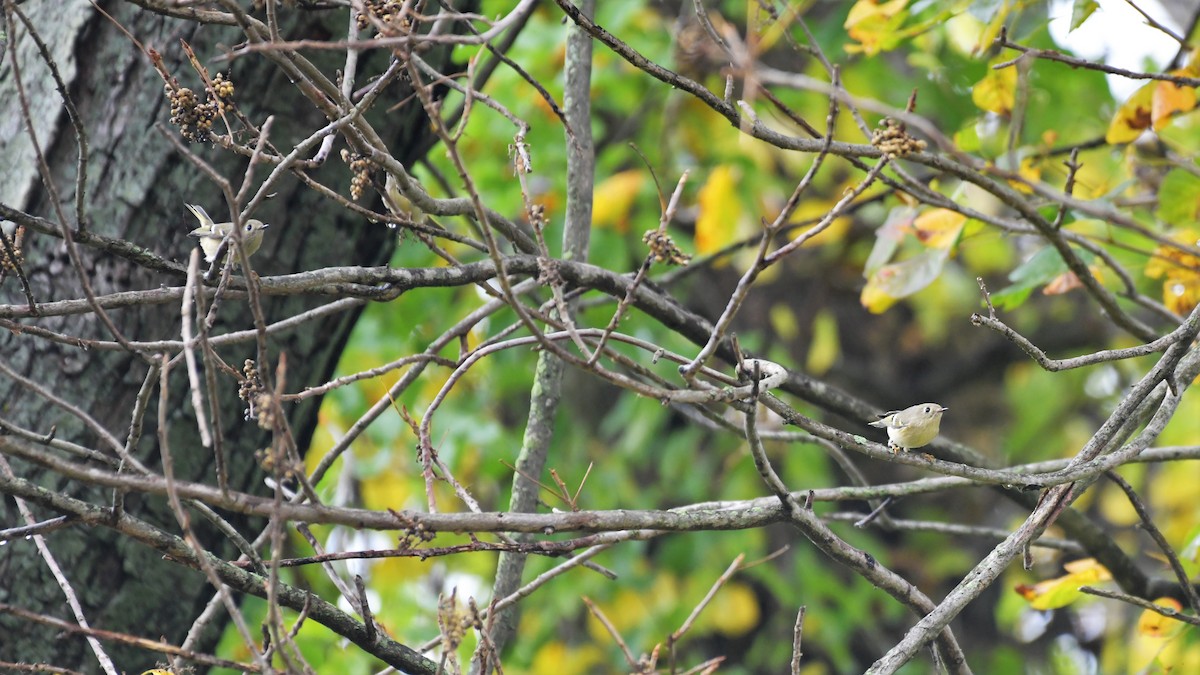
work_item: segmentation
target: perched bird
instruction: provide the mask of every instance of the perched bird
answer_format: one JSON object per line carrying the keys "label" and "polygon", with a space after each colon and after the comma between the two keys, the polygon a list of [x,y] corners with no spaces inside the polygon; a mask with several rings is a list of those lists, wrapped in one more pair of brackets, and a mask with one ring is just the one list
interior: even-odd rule
{"label": "perched bird", "polygon": [[415,223],[422,221],[425,215],[423,211],[406,196],[401,191],[398,181],[392,174],[388,172],[385,182],[385,195],[384,204],[392,214],[400,218],[407,219]]}
{"label": "perched bird", "polygon": [[[223,240],[232,233],[232,222],[214,223],[212,219],[201,206],[190,204],[184,204],[201,224],[190,232],[189,236],[197,237],[204,253],[206,262],[212,263]],[[243,225],[242,245],[247,255],[251,256],[261,247],[264,231],[269,225],[257,219],[248,219]]]}
{"label": "perched bird", "polygon": [[889,411],[878,420],[869,424],[875,427],[886,428],[889,440],[889,445],[895,453],[902,449],[908,450],[924,446],[932,442],[939,432],[941,417],[948,408],[935,403],[921,403],[899,411]]}

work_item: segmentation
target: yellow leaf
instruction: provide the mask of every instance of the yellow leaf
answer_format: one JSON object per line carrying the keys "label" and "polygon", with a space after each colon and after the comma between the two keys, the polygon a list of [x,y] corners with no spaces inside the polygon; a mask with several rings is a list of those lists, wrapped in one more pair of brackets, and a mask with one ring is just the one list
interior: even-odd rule
{"label": "yellow leaf", "polygon": [[[1138,629],[1134,631],[1129,642],[1129,654],[1126,672],[1133,673],[1173,673],[1180,674],[1198,672],[1195,668],[1187,668],[1188,660],[1195,662],[1194,652],[1189,660],[1189,653],[1182,648],[1188,643],[1178,638],[1181,631],[1168,629],[1166,634],[1147,633],[1141,632],[1141,618]],[[1175,628],[1182,628],[1184,624],[1147,611],[1146,613],[1175,624]],[[1154,602],[1157,604],[1164,604],[1161,599]]]}
{"label": "yellow leaf", "polygon": [[851,32],[863,24],[880,19],[890,19],[904,9],[907,4],[907,0],[893,0],[882,4],[874,0],[859,0],[851,8],[844,23],[843,27]]}
{"label": "yellow leaf", "polygon": [[362,502],[365,507],[374,509],[395,508],[402,508],[411,494],[410,478],[409,471],[398,467],[391,467],[380,471],[362,480],[360,486]]}
{"label": "yellow leaf", "polygon": [[620,232],[627,232],[629,225],[629,218],[637,196],[645,180],[642,170],[628,170],[616,174],[597,184],[594,192],[593,213],[593,224],[598,227],[611,227]]}
{"label": "yellow leaf", "polygon": [[[422,561],[418,558],[400,557],[390,557],[381,559],[372,563],[370,575],[371,584],[378,588],[400,588],[405,584],[412,584],[413,580],[425,578],[429,575],[432,563]],[[438,539],[439,545],[449,545],[451,539],[456,543],[467,543],[466,536],[459,539],[457,535],[452,537],[443,536]]]}
{"label": "yellow leaf", "polygon": [[529,671],[532,675],[584,675],[595,671],[605,663],[605,658],[595,644],[575,646],[560,640],[555,640],[547,643],[534,654]]}
{"label": "yellow leaf", "polygon": [[1015,104],[1015,95],[1017,84],[1017,72],[1015,67],[1011,66],[999,70],[989,69],[988,74],[972,87],[972,100],[976,106],[983,110],[1000,115],[1008,115]]}
{"label": "yellow leaf", "polygon": [[775,337],[784,342],[790,342],[798,337],[800,333],[800,327],[796,319],[795,310],[786,302],[772,304],[768,314],[769,322]]}
{"label": "yellow leaf", "polygon": [[1021,160],[1017,173],[1023,180],[1022,181],[1014,180],[1008,182],[1015,190],[1024,194],[1033,194],[1033,188],[1027,183],[1035,183],[1039,181],[1042,171],[1041,166],[1034,157],[1026,157]]}
{"label": "yellow leaf", "polygon": [[1084,558],[1065,562],[1064,561],[1063,566],[1066,571],[1072,574],[1077,574],[1098,575],[1096,580],[1102,581],[1111,580],[1111,575],[1106,568],[1093,558]]}
{"label": "yellow leaf", "polygon": [[695,240],[697,254],[707,254],[716,251],[733,242],[736,238],[738,222],[743,212],[743,206],[738,190],[740,177],[737,168],[727,165],[722,165],[714,169],[698,194],[699,213],[697,218]]}
{"label": "yellow leaf", "polygon": [[1198,74],[1200,74],[1200,48],[1196,48],[1191,51],[1187,62],[1179,72],[1189,77],[1194,77]]}
{"label": "yellow leaf", "polygon": [[[1200,301],[1200,258],[1192,255],[1173,246],[1162,244],[1156,248],[1153,256],[1147,264],[1144,271],[1147,276],[1154,278],[1165,277],[1163,283],[1163,302],[1172,311],[1182,315],[1188,314]],[[1196,230],[1190,228],[1181,230],[1172,235],[1171,239],[1182,244],[1195,246],[1200,244]]]}
{"label": "yellow leaf", "polygon": [[1139,522],[1139,517],[1136,510],[1123,491],[1116,489],[1107,489],[1100,491],[1096,504],[1099,511],[1106,518],[1107,522],[1119,527],[1130,527]]}
{"label": "yellow leaf", "polygon": [[1069,574],[1056,578],[1043,581],[1031,586],[1020,584],[1014,590],[1028,601],[1033,609],[1044,610],[1059,608],[1070,604],[1081,596],[1080,587],[1112,579],[1108,570],[1092,558],[1073,561],[1063,565]]}
{"label": "yellow leaf", "polygon": [[912,227],[915,235],[926,247],[938,249],[948,249],[954,244],[967,221],[967,217],[960,213],[948,209],[936,208],[923,213],[916,218]]}
{"label": "yellow leaf", "polygon": [[962,54],[971,55],[977,54],[981,48],[991,43],[993,37],[987,37],[986,33],[991,33],[991,24],[985,24],[979,19],[967,12],[960,12],[944,23],[945,33],[948,43],[953,49]]}
{"label": "yellow leaf", "polygon": [[890,48],[900,36],[899,29],[905,19],[904,10],[909,0],[892,0],[888,2],[879,3],[872,0],[858,0],[849,12],[844,25],[849,37],[860,44],[845,46],[845,50],[852,53],[861,52],[871,55]]}
{"label": "yellow leaf", "polygon": [[812,325],[812,339],[809,349],[806,362],[806,370],[810,375],[819,376],[827,372],[836,362],[840,353],[840,343],[838,335],[838,325],[834,315],[828,308],[822,308],[815,314]]}
{"label": "yellow leaf", "polygon": [[[833,202],[822,199],[807,199],[800,202],[786,223],[799,226],[789,232],[789,236],[797,236],[815,225],[832,208]],[[805,241],[803,248],[819,247],[832,242],[842,241],[853,226],[854,222],[852,218],[844,216],[838,216],[820,234]],[[763,208],[764,217],[768,220],[773,220],[778,217],[781,208],[781,204],[774,204]]]}
{"label": "yellow leaf", "polygon": [[[1188,253],[1174,246],[1166,244],[1160,244],[1155,250],[1153,256],[1147,264],[1144,271],[1146,275],[1155,278],[1171,275],[1181,269],[1200,269],[1200,260]],[[1200,231],[1189,228],[1185,228],[1174,233],[1170,237],[1172,241],[1185,245],[1192,246],[1200,245]]]}
{"label": "yellow leaf", "polygon": [[860,302],[865,309],[874,314],[881,314],[897,302],[899,298],[895,297],[886,291],[888,267],[886,266],[875,273],[867,282],[860,295]]}
{"label": "yellow leaf", "polygon": [[1151,126],[1151,112],[1153,95],[1157,82],[1152,82],[1139,88],[1116,112],[1106,133],[1106,142],[1110,144],[1119,144],[1131,142],[1139,137],[1143,131]]}
{"label": "yellow leaf", "polygon": [[[1183,623],[1176,619],[1168,617],[1151,610],[1144,610],[1138,619],[1137,628],[1137,634],[1154,637],[1166,637],[1184,627]],[[1182,611],[1182,604],[1177,600],[1170,597],[1162,597],[1152,601],[1155,605],[1172,609],[1177,612]]]}
{"label": "yellow leaf", "polygon": [[745,635],[758,624],[761,612],[755,593],[746,584],[733,582],[718,592],[709,608],[709,618],[714,628],[724,636],[733,638]]}
{"label": "yellow leaf", "polygon": [[[1151,109],[1151,117],[1153,129],[1157,131],[1166,126],[1170,121],[1170,117],[1177,113],[1191,111],[1196,106],[1196,93],[1194,87],[1179,86],[1173,83],[1165,81],[1159,81],[1153,91]],[[1171,71],[1171,75],[1185,75],[1183,70]]]}
{"label": "yellow leaf", "polygon": [[979,37],[978,41],[971,53],[972,55],[977,54],[981,51],[989,49],[993,42],[1000,32],[1008,23],[1008,19],[1014,3],[1008,2],[1004,2],[1000,8],[994,14],[984,30]]}
{"label": "yellow leaf", "polygon": [[[680,599],[681,592],[679,580],[674,576],[664,574],[657,575],[649,588],[627,589],[617,592],[614,597],[596,604],[620,634],[625,634],[644,622],[659,615],[664,612],[673,610]],[[587,629],[593,639],[609,639],[610,633],[589,611]]]}
{"label": "yellow leaf", "polygon": [[1173,312],[1182,316],[1189,314],[1200,302],[1200,284],[1196,283],[1170,279],[1163,283],[1163,303]]}

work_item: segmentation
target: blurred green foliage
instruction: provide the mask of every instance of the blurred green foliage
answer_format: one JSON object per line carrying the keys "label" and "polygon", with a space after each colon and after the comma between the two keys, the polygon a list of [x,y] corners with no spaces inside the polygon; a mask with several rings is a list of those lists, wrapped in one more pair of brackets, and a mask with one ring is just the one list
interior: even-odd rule
{"label": "blurred green foliage", "polygon": [[[988,278],[996,306],[1016,330],[1051,340],[1057,327],[1087,324],[1058,342],[1075,353],[1134,344],[1106,327],[1079,292],[1046,292],[1067,270],[1054,250],[971,220],[933,282],[877,318],[856,303],[874,231],[901,202],[877,185],[839,226],[820,236],[792,262],[766,273],[736,326],[743,345],[886,406],[935,396],[952,407],[943,430],[1008,464],[1072,456],[1152,358],[1050,374],[964,319],[982,308],[976,276]],[[725,655],[722,674],[783,672],[789,658],[796,611],[805,605],[803,674],[853,672],[867,666],[915,621],[905,609],[858,577],[833,565],[791,529],[776,525],[760,530],[674,534],[615,547],[595,559],[619,580],[578,568],[524,600],[520,629],[505,662],[506,673],[608,673],[627,669],[616,645],[580,600],[593,599],[636,655],[663,646],[737,554],[748,564],[725,585],[676,648],[681,665]],[[598,207],[589,261],[616,271],[633,273],[646,253],[639,236],[658,225],[663,200],[683,171],[690,171],[675,240],[707,262],[693,275],[654,277],[704,314],[715,317],[749,254],[738,247],[779,211],[814,156],[778,150],[741,134],[724,119],[596,45],[592,92]],[[851,94],[901,109],[915,90],[918,110],[963,151],[1058,187],[1067,179],[1060,148],[1102,137],[1116,106],[1102,74],[1039,61],[1027,73],[1023,127],[1010,148],[1010,119],[975,107],[971,90],[1012,52],[995,53],[986,37],[1007,21],[1011,38],[1031,47],[1052,48],[1044,3],[914,3],[887,26],[923,28],[873,55],[851,54],[845,25],[850,3],[804,3],[806,21]],[[768,495],[737,432],[707,430],[672,408],[569,372],[549,464],[584,509],[649,509]],[[1103,602],[1103,633],[1082,644],[1069,622],[1056,621],[1038,633],[1029,627],[1041,619],[1010,588],[1056,574],[1061,557],[1046,554],[1033,573],[1014,570],[954,624],[977,672],[1082,672],[1090,658],[1104,672],[1123,672],[1136,659],[1123,645],[1134,632],[1135,613],[1104,600],[1054,611],[1077,617]],[[487,511],[506,509],[538,351],[524,346],[488,356],[458,381],[435,415],[431,431],[438,454]],[[421,420],[450,373],[432,365],[338,461],[355,485],[353,503],[373,509],[426,508],[415,437],[399,411]],[[437,594],[487,601],[496,555],[476,553],[427,560],[391,559],[363,564],[377,616],[391,634],[413,645],[437,636]],[[415,352],[482,303],[478,289],[418,290],[366,309],[338,368],[352,374]],[[835,525],[837,532],[939,599],[996,542],[931,532],[900,533]],[[531,85],[502,66],[484,90],[528,124],[535,200],[547,208],[546,241],[557,252],[565,205],[566,141],[562,126]],[[652,60],[686,72],[719,94],[725,88],[724,63],[680,60],[678,19],[657,5],[601,2],[598,23]],[[458,147],[486,204],[517,219],[524,203],[510,160],[515,129],[503,116],[476,105]],[[1196,541],[1195,465],[1121,470],[1146,493],[1173,545]],[[960,490],[904,501],[891,508],[894,517],[1012,528],[1024,515],[990,490]],[[565,24],[556,7],[544,3],[508,54],[561,105]],[[402,374],[402,370],[334,390],[323,400],[322,426],[307,457],[311,467]],[[1133,274],[1139,290],[1157,298],[1157,282],[1140,274],[1156,244],[1144,236],[1073,215],[1062,226],[1097,241]],[[792,490],[843,485],[849,481],[818,445],[769,443],[771,459]],[[1134,180],[1120,148],[1103,147],[1081,151],[1075,195],[1112,203]],[[841,158],[828,157],[794,220],[820,216],[863,174]],[[304,629],[297,640],[324,672],[367,673],[377,668],[321,630]],[[634,311],[619,329],[690,357],[696,347]],[[777,38],[759,57],[827,80],[821,64]],[[1098,486],[1080,508],[1127,528],[1123,494]],[[779,90],[778,98],[822,131],[829,103],[816,93]],[[770,126],[799,133],[766,99],[737,80],[734,93]],[[932,189],[988,214],[999,210],[995,200],[949,180],[933,180]],[[705,3],[738,31],[771,23],[739,2]],[[1162,444],[1195,444],[1200,438],[1200,415],[1178,415],[1160,439]],[[409,267],[440,264],[420,242],[404,237],[392,265]],[[477,325],[471,348],[517,321],[503,310]],[[334,593],[318,566],[285,571],[291,582]],[[615,308],[606,300],[585,305],[579,324],[603,327]],[[915,479],[916,470],[870,465],[872,483]],[[798,409],[858,434],[867,429],[796,401]],[[838,138],[867,141],[844,109],[837,122]],[[1162,189],[1188,195],[1195,177],[1175,170]],[[711,232],[693,208],[707,199],[722,214]],[[617,348],[667,378],[677,377],[669,362],[650,366],[646,353]],[[436,196],[444,196],[435,175],[420,165],[413,171]],[[439,148],[428,159],[442,176],[457,175]],[[901,259],[924,250],[919,239],[909,237],[896,248]],[[438,508],[462,509],[450,490],[439,484]],[[562,561],[534,556],[526,580]],[[1140,222],[1158,229],[1153,208],[1129,211]],[[548,489],[541,494],[548,508],[571,508]],[[1151,552],[1147,539],[1130,536],[1127,550]],[[484,16],[498,15],[510,2],[485,2]],[[820,512],[862,509],[864,504],[819,505]],[[468,538],[439,535],[431,546],[468,542]],[[785,21],[789,38],[805,45],[804,32]],[[464,661],[475,644],[470,637],[458,651]],[[1188,635],[1185,652],[1196,658],[1195,636]],[[369,546],[385,549],[394,543],[377,536]],[[1114,275],[1100,271],[1103,283],[1118,289]],[[320,488],[332,500],[337,477]],[[1181,409],[1200,410],[1191,392]],[[928,672],[927,660],[903,672]],[[463,61],[482,52],[463,48]],[[442,355],[457,358],[457,343]]]}

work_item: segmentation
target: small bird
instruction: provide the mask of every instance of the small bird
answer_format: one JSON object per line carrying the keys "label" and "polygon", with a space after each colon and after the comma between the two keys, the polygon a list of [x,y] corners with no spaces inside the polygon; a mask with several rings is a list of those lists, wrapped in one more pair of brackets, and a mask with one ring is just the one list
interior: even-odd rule
{"label": "small bird", "polygon": [[869,424],[875,427],[886,428],[890,446],[895,454],[901,449],[908,450],[924,446],[932,442],[939,432],[941,417],[948,408],[935,403],[921,403],[899,411],[889,411],[878,420]]}
{"label": "small bird", "polygon": [[388,172],[385,182],[385,196],[384,203],[386,207],[393,215],[403,219],[407,219],[415,223],[421,222],[426,214],[401,191],[398,181],[392,174]]}
{"label": "small bird", "polygon": [[[223,240],[232,233],[232,222],[214,223],[212,219],[201,206],[190,204],[184,204],[201,224],[190,232],[189,236],[197,237],[204,253],[206,262],[212,263]],[[242,245],[247,255],[251,256],[261,247],[264,231],[269,225],[257,219],[248,219],[243,225]]]}

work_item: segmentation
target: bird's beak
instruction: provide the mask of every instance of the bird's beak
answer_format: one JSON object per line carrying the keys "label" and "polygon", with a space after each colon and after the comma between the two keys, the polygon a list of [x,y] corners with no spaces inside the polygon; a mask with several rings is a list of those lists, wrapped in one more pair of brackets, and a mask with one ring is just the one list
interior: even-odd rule
{"label": "bird's beak", "polygon": [[940,412],[944,412],[950,409],[947,407],[941,407],[939,411]]}

